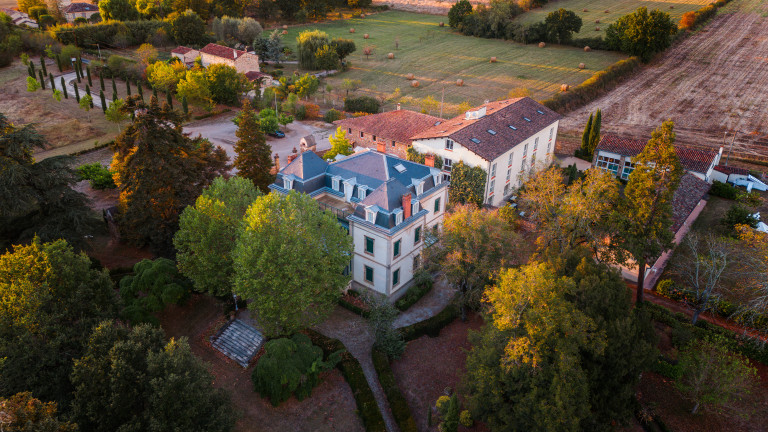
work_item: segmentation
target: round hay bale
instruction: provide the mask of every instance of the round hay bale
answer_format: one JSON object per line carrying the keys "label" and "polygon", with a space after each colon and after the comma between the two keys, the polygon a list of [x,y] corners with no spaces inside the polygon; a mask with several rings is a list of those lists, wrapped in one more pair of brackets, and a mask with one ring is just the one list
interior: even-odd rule
{"label": "round hay bale", "polygon": [[591,50],[592,49],[588,46],[585,46],[584,49],[585,52],[590,52]]}
{"label": "round hay bale", "polygon": [[281,35],[287,35],[288,33],[288,31],[287,30],[283,30],[281,33],[283,34]]}
{"label": "round hay bale", "polygon": [[670,5],[670,9],[674,9],[674,5]]}
{"label": "round hay bale", "polygon": [[603,12],[607,14],[608,13],[609,13],[611,12],[607,9]]}
{"label": "round hay bale", "polygon": [[355,29],[354,28],[350,28],[349,32],[351,33],[355,33]]}
{"label": "round hay bale", "polygon": [[588,12],[588,9],[583,9],[583,12]]}
{"label": "round hay bale", "polygon": [[579,69],[583,69],[585,68],[585,64],[584,63],[580,63],[578,67]]}
{"label": "round hay bale", "polygon": [[361,14],[360,17],[360,18],[364,18],[367,16],[365,14]]}
{"label": "round hay bale", "polygon": [[596,18],[595,23],[599,24],[601,22],[599,21],[601,20],[597,19]]}
{"label": "round hay bale", "polygon": [[601,30],[600,27],[596,27],[595,30],[596,31],[600,31]]}
{"label": "round hay bale", "polygon": [[419,82],[417,80],[414,80],[411,82],[411,86],[416,88],[419,87]]}
{"label": "round hay bale", "polygon": [[494,63],[497,62],[497,57],[491,57],[490,59],[490,63]]}
{"label": "round hay bale", "polygon": [[413,73],[409,73],[406,75],[406,79],[411,80],[413,80],[415,77]]}
{"label": "round hay bale", "polygon": [[562,84],[561,87],[561,92],[566,92],[568,91],[570,86],[567,84]]}
{"label": "round hay bale", "polygon": [[388,53],[387,58],[389,59],[393,59],[395,58],[394,53],[390,53],[392,52]]}
{"label": "round hay bale", "polygon": [[464,84],[464,80],[462,79],[457,79],[456,84],[458,86],[463,86]]}
{"label": "round hay bale", "polygon": [[369,34],[364,34],[364,39],[369,39]]}
{"label": "round hay bale", "polygon": [[444,22],[440,22],[439,25],[439,27],[444,27],[445,23]]}
{"label": "round hay bale", "polygon": [[547,45],[546,44],[545,42],[541,42],[538,44],[539,48],[543,48]]}
{"label": "round hay bale", "polygon": [[288,26],[286,25],[284,25],[282,26],[283,30],[287,30],[288,28]]}

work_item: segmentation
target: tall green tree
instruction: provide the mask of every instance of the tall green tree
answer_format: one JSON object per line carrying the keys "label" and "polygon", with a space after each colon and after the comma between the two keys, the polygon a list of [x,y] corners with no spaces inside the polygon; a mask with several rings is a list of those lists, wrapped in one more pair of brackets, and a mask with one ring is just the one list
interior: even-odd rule
{"label": "tall green tree", "polygon": [[621,17],[607,28],[605,40],[610,49],[619,51],[639,57],[644,62],[649,62],[653,55],[666,49],[671,44],[672,36],[677,32],[677,26],[668,13],[655,9],[649,13],[647,7],[641,7],[632,13]]}
{"label": "tall green tree", "polygon": [[591,126],[589,137],[589,147],[588,147],[590,158],[593,156],[597,146],[599,144],[600,138],[602,118],[602,114],[600,109],[597,109],[594,119]]}
{"label": "tall green tree", "polygon": [[187,207],[180,216],[180,228],[174,237],[179,271],[193,281],[195,290],[218,296],[230,295],[232,291],[233,266],[232,252],[240,232],[240,228],[247,209],[262,194],[249,179],[237,176],[229,179],[220,177],[204,190],[193,206]]}
{"label": "tall green tree", "polygon": [[113,20],[124,21],[139,20],[139,14],[134,3],[129,0],[102,0],[98,2],[99,12],[102,20]]}
{"label": "tall green tree", "polygon": [[568,42],[572,39],[572,34],[580,31],[583,23],[582,19],[572,11],[562,8],[549,13],[545,19],[545,23],[547,32],[547,36],[549,40],[560,44]]}
{"label": "tall green tree", "polygon": [[617,206],[616,217],[617,231],[611,241],[620,262],[628,262],[630,257],[638,267],[637,288],[637,304],[642,303],[646,266],[673,246],[674,234],[671,229],[672,225],[672,199],[684,172],[676,154],[674,146],[675,138],[673,121],[667,121],[654,131],[645,148],[633,161],[636,165],[635,169],[630,175],[622,202]]}
{"label": "tall green tree", "polygon": [[243,74],[238,72],[234,67],[222,64],[212,64],[206,70],[206,75],[211,96],[214,102],[233,105],[238,103],[247,89],[248,85],[248,80]]}
{"label": "tall green tree", "polygon": [[196,45],[200,46],[205,44],[207,39],[206,27],[205,23],[198,14],[188,8],[184,8],[168,17],[171,24],[171,35],[175,41],[181,45]]}
{"label": "tall green tree", "polygon": [[268,193],[270,184],[274,182],[275,176],[272,172],[273,164],[271,153],[271,148],[267,143],[258,118],[250,102],[245,100],[241,111],[236,134],[238,140],[235,146],[236,157],[233,165],[238,169],[238,176],[251,180],[261,192]]}
{"label": "tall green tree", "polygon": [[75,191],[71,188],[78,180],[76,174],[70,167],[70,159],[64,156],[48,158],[38,162],[33,159],[33,150],[46,148],[48,144],[45,138],[32,125],[16,126],[0,112],[0,163],[3,173],[0,177],[0,226],[0,252],[17,243],[28,242],[36,235],[45,241],[63,238],[79,248],[86,247],[85,236],[98,232],[102,225],[88,205],[87,196]]}
{"label": "tall green tree", "polygon": [[147,105],[137,96],[127,100],[123,110],[128,113],[140,112],[116,139],[111,147],[115,152],[112,165],[115,181],[120,191],[119,212],[118,220],[123,238],[136,245],[149,245],[161,254],[172,254],[172,236],[177,232],[179,215],[186,206],[191,205],[205,187],[217,177],[226,173],[229,168],[226,153],[220,147],[214,148],[209,141],[201,138],[190,138],[184,135],[181,125],[184,116],[166,106],[160,107],[155,97]]}
{"label": "tall green tree", "polygon": [[163,310],[167,305],[180,303],[188,297],[192,284],[178,272],[175,262],[166,258],[158,258],[154,260],[145,259],[134,265],[132,275],[124,276],[119,283],[121,297],[126,306],[123,311],[122,316],[132,323],[149,323],[158,324],[158,320],[152,314]]}
{"label": "tall green tree", "polygon": [[5,359],[0,365],[0,394],[9,395],[27,390],[43,400],[58,402],[60,406],[67,407],[73,388],[69,380],[73,360],[82,354],[92,327],[102,320],[115,317],[119,306],[112,282],[107,272],[92,269],[90,260],[85,254],[78,254],[63,239],[46,244],[36,238],[29,246],[15,246],[13,251],[0,256],[0,357]]}
{"label": "tall green tree", "polygon": [[234,282],[234,292],[252,301],[251,306],[268,336],[291,334],[322,321],[329,315],[350,278],[342,273],[352,258],[352,240],[333,214],[320,210],[315,201],[307,195],[292,191],[287,195],[273,193],[259,198],[251,205],[246,214],[242,233],[236,243],[233,255],[235,273]]}
{"label": "tall green tree", "polygon": [[106,321],[98,325],[91,336],[85,353],[75,364],[72,373],[72,381],[75,387],[73,407],[73,416],[82,430],[98,432],[162,430],[223,432],[232,430],[236,419],[228,396],[223,390],[212,388],[213,378],[200,360],[193,355],[186,339],[166,341],[162,330],[151,325],[140,325],[130,329]]}
{"label": "tall green tree", "polygon": [[583,132],[581,141],[581,145],[577,152],[576,156],[585,158],[585,159],[589,157],[589,138],[592,126],[593,121],[594,113],[590,113],[590,115],[586,124]]}
{"label": "tall green tree", "polygon": [[452,165],[451,172],[451,186],[449,189],[450,202],[463,204],[470,203],[480,206],[483,204],[487,175],[486,171],[479,167],[473,167],[466,165],[462,160]]}
{"label": "tall green tree", "polygon": [[471,14],[473,9],[472,4],[467,0],[458,0],[450,9],[448,14],[449,24],[450,28],[457,28],[461,25],[463,21],[466,16]]}

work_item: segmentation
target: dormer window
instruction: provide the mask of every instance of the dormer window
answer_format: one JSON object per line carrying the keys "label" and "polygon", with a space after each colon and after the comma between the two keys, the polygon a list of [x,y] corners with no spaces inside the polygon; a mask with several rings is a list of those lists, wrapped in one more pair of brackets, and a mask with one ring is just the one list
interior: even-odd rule
{"label": "dormer window", "polygon": [[363,186],[359,186],[358,189],[358,198],[361,200],[365,199],[366,195],[366,188]]}
{"label": "dormer window", "polygon": [[394,213],[395,221],[395,227],[403,222],[403,212],[401,209],[397,209],[392,213]]}
{"label": "dormer window", "polygon": [[545,113],[543,111],[539,110],[537,110],[537,113],[542,115]]}
{"label": "dormer window", "polygon": [[284,187],[285,189],[290,190],[293,188],[293,179],[292,179],[288,177],[283,177],[283,181]]}
{"label": "dormer window", "polygon": [[475,142],[473,143],[479,144],[481,141],[479,139],[472,137],[474,138],[470,138],[470,141]]}
{"label": "dormer window", "polygon": [[340,179],[338,178],[332,178],[332,189],[336,191],[340,191]]}
{"label": "dormer window", "polygon": [[366,209],[366,221],[371,223],[375,223],[376,216],[376,212],[372,210],[368,209]]}
{"label": "dormer window", "polygon": [[417,201],[413,201],[412,204],[412,214],[416,214],[419,210],[420,209],[419,202]]}
{"label": "dormer window", "polygon": [[416,191],[416,195],[420,195],[423,194],[424,187],[424,183],[425,182],[421,181],[415,184]]}

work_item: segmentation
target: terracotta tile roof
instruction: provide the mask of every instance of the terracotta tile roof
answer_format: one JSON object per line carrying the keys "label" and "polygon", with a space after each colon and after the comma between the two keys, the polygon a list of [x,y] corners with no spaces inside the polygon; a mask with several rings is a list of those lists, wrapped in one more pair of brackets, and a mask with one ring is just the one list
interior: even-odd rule
{"label": "terracotta tile roof", "polygon": [[172,54],[179,54],[184,55],[190,52],[195,50],[191,48],[183,46],[179,46],[171,51]]}
{"label": "terracotta tile roof", "polygon": [[[682,166],[687,171],[702,173],[706,173],[718,154],[716,150],[701,150],[681,145],[675,145],[676,152]],[[642,152],[646,145],[647,141],[610,134],[605,134],[602,137],[596,149],[600,151],[604,151],[614,153],[625,156],[633,157]]]}
{"label": "terracotta tile roof", "polygon": [[[350,128],[362,131],[367,134],[375,135],[383,140],[389,141],[394,140],[401,143],[407,144],[411,144],[413,135],[425,130],[444,120],[436,117],[408,110],[396,110],[387,112],[359,117],[339,120],[333,123],[343,128]],[[356,137],[349,137],[353,139]]]}
{"label": "terracotta tile roof", "polygon": [[731,166],[718,165],[714,167],[714,171],[715,170],[728,175],[734,174],[739,175],[749,175],[749,170],[742,168]]}
{"label": "terracotta tile roof", "polygon": [[245,74],[246,78],[251,81],[262,80],[260,79],[269,78],[271,79],[270,75],[265,73],[254,71],[250,71],[246,73]]}
{"label": "terracotta tile roof", "polygon": [[210,43],[200,50],[203,53],[227,59],[232,60],[243,55],[248,54],[246,51],[236,50],[231,48],[216,44]]}
{"label": "terracotta tile roof", "polygon": [[[475,108],[462,115],[446,121],[438,126],[434,126],[413,136],[412,140],[435,138],[450,138],[486,160],[490,161],[495,159],[523,141],[544,129],[562,117],[555,112],[547,108],[529,97],[520,98],[491,102]],[[468,113],[481,111],[484,109],[486,113],[478,118],[467,118]]]}
{"label": "terracotta tile roof", "polygon": [[63,11],[66,13],[92,12],[99,12],[98,6],[93,4],[87,3],[72,3]]}
{"label": "terracotta tile roof", "polygon": [[672,218],[673,220],[672,231],[676,232],[680,229],[687,218],[692,212],[700,201],[710,189],[710,184],[687,172],[681,179],[680,183],[673,197],[672,208]]}

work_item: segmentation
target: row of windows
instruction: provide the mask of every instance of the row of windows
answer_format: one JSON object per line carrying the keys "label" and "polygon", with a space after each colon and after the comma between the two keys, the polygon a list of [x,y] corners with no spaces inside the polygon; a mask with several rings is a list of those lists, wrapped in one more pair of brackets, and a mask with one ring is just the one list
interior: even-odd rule
{"label": "row of windows", "polygon": [[[368,265],[364,265],[364,278],[366,282],[373,283],[374,281],[374,269]],[[392,271],[392,286],[394,287],[398,285],[400,281],[400,267]],[[419,265],[419,255],[413,258],[413,271],[415,272]]]}
{"label": "row of windows", "polygon": [[[375,239],[367,236],[364,236],[365,253],[372,255],[374,255]],[[400,256],[401,250],[401,245],[402,239],[398,239],[398,240],[394,242],[393,258]],[[421,239],[421,233],[422,227],[416,227],[414,233],[414,245],[420,244]]]}
{"label": "row of windows", "polygon": [[610,172],[617,176],[619,164],[619,159],[607,157],[608,156],[598,156],[596,167],[606,170]]}

